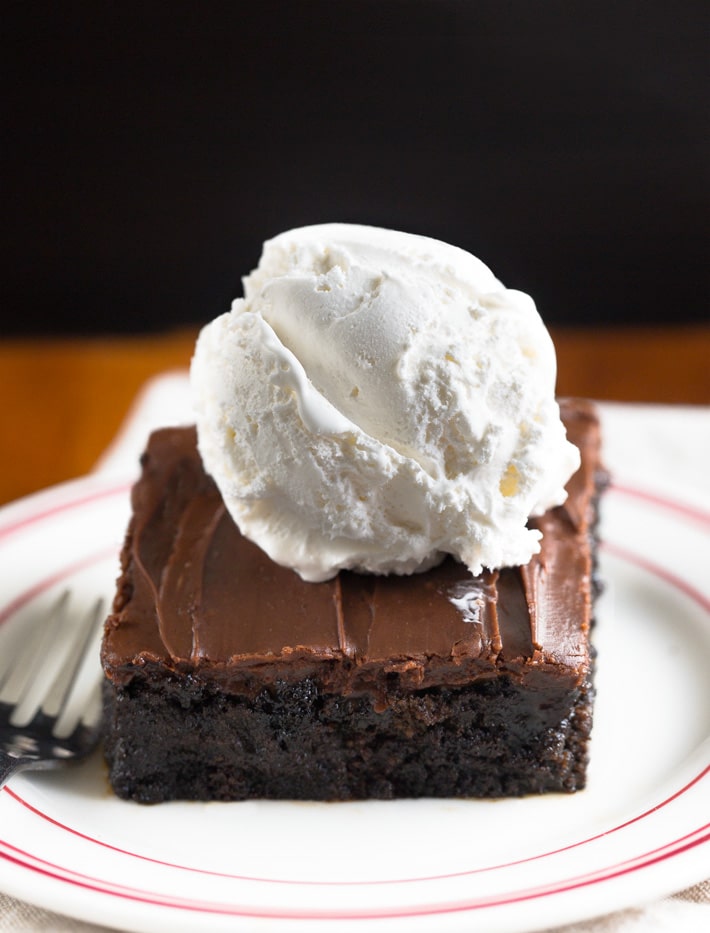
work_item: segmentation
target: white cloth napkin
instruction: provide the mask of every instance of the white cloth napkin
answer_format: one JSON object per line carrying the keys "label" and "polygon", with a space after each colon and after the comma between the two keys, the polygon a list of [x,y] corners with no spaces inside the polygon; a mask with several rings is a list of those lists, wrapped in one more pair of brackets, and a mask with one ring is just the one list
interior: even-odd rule
{"label": "white cloth napkin", "polygon": [[[710,511],[710,407],[614,404],[601,404],[605,443],[605,461],[619,483],[630,482],[636,488],[652,495],[656,491],[671,492],[678,501]],[[137,461],[149,432],[155,427],[188,423],[192,420],[186,374],[177,372],[161,376],[148,383],[138,398],[116,439],[97,464],[96,470],[122,478],[137,474]],[[554,929],[558,933],[699,933],[710,930],[710,852],[708,858],[708,880],[670,897],[596,918]],[[55,914],[0,893],[0,933],[106,933],[107,927],[85,923]]]}

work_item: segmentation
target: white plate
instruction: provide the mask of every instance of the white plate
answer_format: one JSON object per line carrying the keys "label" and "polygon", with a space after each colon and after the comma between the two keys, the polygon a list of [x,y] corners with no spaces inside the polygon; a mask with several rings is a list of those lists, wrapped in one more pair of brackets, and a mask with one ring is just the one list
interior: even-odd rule
{"label": "white plate", "polygon": [[[27,901],[87,920],[138,931],[312,931],[316,927],[330,931],[527,930],[563,923],[661,897],[710,875],[710,585],[706,567],[710,521],[707,514],[628,488],[612,488],[605,500],[603,570],[609,586],[598,608],[598,692],[588,789],[576,794],[499,801],[435,800],[333,804],[262,802],[224,804],[174,803],[150,807],[119,801],[110,793],[101,756],[67,771],[20,775],[0,793],[0,889]],[[45,613],[60,590],[70,585],[77,613],[88,607],[97,591],[111,595],[127,512],[127,484],[96,476],[48,491],[0,511],[0,625],[18,630],[36,613]]]}

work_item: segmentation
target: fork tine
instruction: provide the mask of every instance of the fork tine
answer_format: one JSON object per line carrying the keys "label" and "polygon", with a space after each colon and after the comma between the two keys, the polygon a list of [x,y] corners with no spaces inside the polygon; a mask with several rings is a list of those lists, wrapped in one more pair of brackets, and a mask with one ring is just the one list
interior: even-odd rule
{"label": "fork tine", "polygon": [[77,628],[68,653],[69,662],[60,668],[41,705],[41,710],[46,715],[59,719],[67,704],[71,694],[71,690],[86,658],[88,648],[92,643],[97,630],[99,621],[102,617],[104,601],[99,598]]}
{"label": "fork tine", "polygon": [[54,634],[55,626],[63,621],[66,615],[69,598],[69,591],[65,590],[56,601],[49,612],[36,622],[29,638],[23,641],[21,650],[16,655],[8,651],[0,672],[0,698],[3,702],[14,705],[20,702],[33,683],[37,668],[47,653],[47,649]]}

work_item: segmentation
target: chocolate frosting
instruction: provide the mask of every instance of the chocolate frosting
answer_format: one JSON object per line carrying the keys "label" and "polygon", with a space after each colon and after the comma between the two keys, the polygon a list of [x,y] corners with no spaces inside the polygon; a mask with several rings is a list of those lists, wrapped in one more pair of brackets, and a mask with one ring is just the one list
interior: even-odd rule
{"label": "chocolate frosting", "polygon": [[215,484],[202,468],[194,428],[167,428],[152,434],[142,461],[143,472],[132,493],[133,514],[122,555],[122,573],[113,613],[107,623],[103,652],[104,668],[112,681],[124,683],[142,669],[191,673],[233,692],[253,693],[267,683],[316,677],[325,690],[349,693],[374,690],[382,703],[394,689],[460,684],[503,672],[532,684],[545,672],[581,681],[589,669],[588,631],[590,626],[592,560],[590,546],[599,476],[599,424],[592,405],[579,401],[562,401],[561,407],[569,438],[582,450],[582,467],[569,481],[567,503],[530,522],[543,532],[541,552],[524,567],[472,575],[452,558],[424,573],[407,576],[376,576],[341,572],[332,582],[306,583],[291,570],[274,564],[257,546],[243,537],[227,512]]}

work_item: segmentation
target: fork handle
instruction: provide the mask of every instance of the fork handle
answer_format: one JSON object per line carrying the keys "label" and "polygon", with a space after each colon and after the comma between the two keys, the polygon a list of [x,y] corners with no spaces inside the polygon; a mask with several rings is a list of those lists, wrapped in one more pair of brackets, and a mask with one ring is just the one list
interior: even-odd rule
{"label": "fork handle", "polygon": [[21,756],[20,757],[12,756],[0,749],[0,789],[15,774],[24,769],[32,765],[33,761],[29,758]]}

